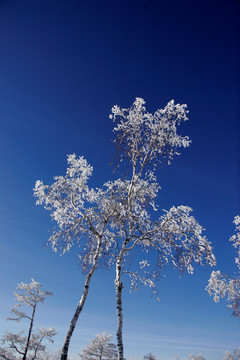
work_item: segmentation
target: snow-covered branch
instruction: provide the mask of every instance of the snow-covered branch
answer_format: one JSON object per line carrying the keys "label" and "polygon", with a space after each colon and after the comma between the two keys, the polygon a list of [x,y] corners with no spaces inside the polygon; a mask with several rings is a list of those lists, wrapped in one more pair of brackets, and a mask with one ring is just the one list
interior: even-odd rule
{"label": "snow-covered branch", "polygon": [[[220,298],[227,296],[227,306],[231,309],[232,315],[236,317],[240,317],[240,273],[236,277],[232,279],[218,270],[212,272],[206,288],[208,292],[213,298],[215,302],[219,302]],[[235,261],[240,271],[240,217],[239,215],[234,218],[234,223],[236,227],[236,234],[230,237],[230,241],[233,242],[233,246],[237,249],[237,258],[236,256]]]}
{"label": "snow-covered branch", "polygon": [[[24,331],[22,331],[16,334],[10,332],[6,333],[4,337],[1,340],[3,344],[7,344],[7,348],[1,348],[0,355],[3,358],[7,359],[9,355],[9,349],[18,354],[21,355],[21,359],[25,360],[31,358],[31,360],[37,359],[37,354],[41,351],[45,351],[46,346],[41,344],[44,338],[52,341],[52,337],[56,334],[55,330],[52,328],[47,330],[45,329],[37,329],[37,333],[33,333],[34,327],[33,325],[34,321],[36,308],[38,303],[43,303],[47,295],[52,295],[52,292],[45,290],[41,290],[41,284],[33,279],[30,280],[32,281],[28,284],[22,282],[17,285],[17,290],[14,294],[18,302],[10,311],[16,316],[13,318],[8,318],[8,320],[13,320],[18,321],[26,317],[30,322],[27,336],[23,335]],[[27,315],[27,313],[23,311],[19,311],[18,308],[22,306],[25,306],[31,309],[31,315]],[[13,356],[11,360],[16,359]]]}
{"label": "snow-covered branch", "polygon": [[117,135],[116,140],[120,155],[120,159],[126,159],[130,161],[139,173],[140,175],[147,164],[151,162],[153,167],[157,161],[161,161],[167,160],[169,164],[174,156],[179,154],[179,148],[190,146],[190,141],[188,137],[183,137],[177,134],[177,126],[183,121],[188,120],[187,115],[188,111],[186,105],[175,104],[173,99],[162,109],[158,110],[153,114],[147,112],[145,106],[145,101],[141,98],[136,98],[131,108],[121,108],[116,105],[112,108],[112,113],[109,117],[118,124],[114,127],[114,131]]}

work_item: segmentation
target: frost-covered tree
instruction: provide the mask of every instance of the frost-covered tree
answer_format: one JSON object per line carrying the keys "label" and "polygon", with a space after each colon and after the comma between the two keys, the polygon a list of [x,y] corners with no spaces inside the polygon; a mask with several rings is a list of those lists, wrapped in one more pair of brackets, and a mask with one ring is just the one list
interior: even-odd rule
{"label": "frost-covered tree", "polygon": [[[177,134],[177,126],[183,121],[187,120],[187,114],[186,105],[176,104],[171,100],[164,109],[159,109],[153,114],[146,112],[144,100],[137,97],[131,108],[127,109],[114,106],[110,117],[118,123],[114,129],[119,156],[119,166],[129,169],[129,175],[124,179],[119,179],[114,182],[109,182],[107,185],[112,195],[112,203],[117,203],[111,222],[116,238],[118,252],[116,254],[116,276],[115,281],[117,309],[117,339],[119,360],[124,360],[123,347],[122,328],[123,324],[122,305],[122,296],[123,282],[122,277],[126,272],[131,276],[132,286],[136,288],[137,282],[141,281],[155,290],[154,281],[158,276],[163,266],[170,261],[181,273],[185,270],[192,274],[193,270],[193,261],[203,266],[204,262],[214,266],[215,261],[210,244],[202,234],[203,229],[191,214],[192,209],[185,206],[173,207],[159,216],[157,221],[152,220],[152,211],[158,209],[154,202],[160,187],[156,181],[155,170],[158,163],[166,162],[170,164],[174,156],[179,154],[179,148],[189,146],[190,140]],[[145,258],[140,262],[138,271],[129,272],[127,268],[127,260],[129,253],[139,247],[146,253],[154,249],[157,253],[156,271],[146,271],[150,264]],[[145,273],[142,277],[139,271],[143,269]]]}
{"label": "frost-covered tree", "polygon": [[[177,134],[177,126],[183,121],[187,120],[187,114],[186,105],[180,105],[170,101],[164,109],[157,110],[154,114],[148,113],[141,98],[137,98],[130,109],[122,109],[117,106],[113,106],[111,117],[117,124],[114,129],[119,158],[117,164],[127,175],[115,180],[106,182],[102,188],[94,189],[88,187],[87,182],[92,173],[92,168],[83,157],[77,158],[75,154],[67,156],[69,165],[65,176],[55,177],[52,186],[44,185],[42,181],[37,181],[34,191],[38,204],[43,204],[51,213],[52,219],[56,221],[58,227],[53,233],[49,240],[54,250],[60,249],[63,253],[70,250],[74,244],[78,244],[83,251],[80,258],[82,269],[86,274],[86,278],[83,293],[72,320],[64,342],[61,360],[66,360],[70,340],[80,313],[85,303],[91,279],[97,267],[102,264],[109,266],[115,264],[116,275],[115,280],[117,311],[117,340],[119,360],[124,359],[122,334],[123,320],[122,301],[123,275],[128,274],[131,279],[131,287],[135,290],[140,283],[150,286],[156,292],[155,281],[161,272],[162,266],[170,262],[182,272],[186,269],[189,273],[193,273],[193,263],[214,265],[215,261],[210,244],[202,234],[203,229],[191,214],[191,208],[184,206],[173,207],[158,216],[156,220],[152,220],[152,212],[158,210],[155,201],[160,187],[156,180],[155,171],[158,163],[170,163],[175,155],[179,155],[180,148],[189,146],[190,140]],[[139,255],[139,249],[143,254],[143,258],[131,268],[129,258],[133,256],[135,250]],[[156,255],[156,263],[153,271],[153,265],[149,263],[147,256],[150,251],[154,251]]]}
{"label": "frost-covered tree", "polygon": [[233,245],[237,250],[237,257],[235,258],[235,262],[238,268],[238,275],[232,279],[226,275],[221,273],[220,271],[213,271],[208,282],[206,289],[213,298],[215,302],[219,302],[220,298],[227,296],[227,306],[231,309],[232,315],[236,317],[240,317],[240,217],[239,215],[234,218],[234,223],[236,227],[236,234],[230,237],[230,241],[234,244]]}
{"label": "frost-covered tree", "polygon": [[[44,360],[60,360],[61,354],[61,350],[51,351],[47,350],[49,351],[45,351],[44,358]],[[70,360],[69,358],[68,360]]]}
{"label": "frost-covered tree", "polygon": [[14,353],[10,350],[6,348],[0,347],[0,359],[11,360],[18,360]]}
{"label": "frost-covered tree", "polygon": [[157,360],[157,356],[152,353],[149,353],[145,355],[143,359],[146,360]]}
{"label": "frost-covered tree", "polygon": [[[18,284],[17,289],[18,291],[14,292],[17,302],[12,308],[11,312],[13,316],[7,319],[18,322],[23,319],[27,319],[29,322],[29,326],[27,336],[24,335],[24,330],[16,334],[9,332],[6,333],[0,341],[6,346],[0,349],[0,358],[13,360],[11,353],[19,357],[23,360],[33,360],[38,359],[39,354],[44,352],[47,346],[43,344],[43,340],[47,340],[53,343],[52,337],[57,334],[54,328],[47,329],[41,328],[33,332],[33,326],[37,305],[45,301],[46,296],[52,295],[52,292],[41,290],[41,284],[33,279],[30,280],[32,281],[28,284],[22,282]],[[31,309],[30,314],[22,309],[23,306]]]}
{"label": "frost-covered tree", "polygon": [[67,360],[67,357],[70,341],[80,314],[84,306],[88,293],[91,279],[97,268],[102,257],[108,250],[112,243],[113,239],[111,231],[108,227],[109,220],[114,212],[114,207],[110,207],[106,199],[105,191],[101,189],[88,188],[87,182],[92,173],[93,169],[82,156],[77,158],[75,154],[68,155],[67,160],[69,165],[65,176],[58,176],[54,178],[54,183],[49,186],[38,180],[35,185],[34,194],[38,199],[36,204],[43,204],[45,208],[51,212],[51,217],[57,223],[57,227],[49,238],[49,242],[55,252],[59,249],[63,254],[69,251],[75,244],[79,246],[81,250],[81,254],[79,257],[82,271],[86,276],[82,295],[78,303],[65,338],[61,355],[61,360]]}
{"label": "frost-covered tree", "polygon": [[46,359],[46,346],[47,345],[43,344],[43,340],[47,340],[52,343],[54,343],[53,342],[52,338],[57,334],[54,328],[44,329],[46,328],[39,328],[41,329],[36,329],[37,332],[33,334],[32,335],[30,346],[31,350],[32,350],[32,354],[29,358],[31,359],[29,360],[42,359],[42,358]]}
{"label": "frost-covered tree", "polygon": [[205,356],[204,358],[203,354],[199,353],[201,354],[196,355],[192,354],[189,355],[189,360],[205,360]]}
{"label": "frost-covered tree", "polygon": [[227,351],[226,352],[223,358],[223,360],[240,360],[240,348],[233,350],[233,352],[231,353]]}
{"label": "frost-covered tree", "polygon": [[[44,340],[48,340],[49,342],[53,343],[52,337],[56,335],[56,332],[54,328],[46,329],[42,328],[40,329],[36,329],[35,333],[32,333],[28,345],[28,349],[27,354],[25,357],[26,360],[30,360],[45,359],[46,357],[46,344],[43,344]],[[7,348],[0,348],[0,357],[6,358],[10,360],[14,360],[15,359],[8,350],[10,349],[14,350],[15,354],[18,354],[18,360],[19,358],[23,359],[26,347],[27,337],[23,335],[23,330],[17,334],[10,333],[10,332],[6,333],[1,340],[2,344],[7,344]]]}
{"label": "frost-covered tree", "polygon": [[80,356],[82,360],[116,360],[117,358],[117,349],[116,351],[117,346],[114,344],[110,342],[112,335],[109,335],[105,332],[101,334],[97,334],[96,336],[93,340],[89,340],[89,344],[84,348],[79,356]]}

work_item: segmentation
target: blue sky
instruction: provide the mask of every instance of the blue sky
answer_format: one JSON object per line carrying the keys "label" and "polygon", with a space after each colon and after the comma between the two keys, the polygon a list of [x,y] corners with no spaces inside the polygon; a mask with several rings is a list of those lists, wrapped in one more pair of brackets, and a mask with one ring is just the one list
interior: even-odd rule
{"label": "blue sky", "polygon": [[[75,251],[61,257],[45,247],[52,225],[49,215],[43,208],[36,206],[32,188],[38,178],[50,184],[54,175],[64,174],[66,167],[66,154],[83,155],[94,168],[93,185],[98,186],[112,177],[112,169],[109,165],[113,154],[112,123],[108,116],[113,105],[130,106],[136,97],[144,97],[148,111],[154,111],[173,99],[177,102],[188,104],[190,120],[181,126],[180,133],[192,138],[192,144],[170,166],[158,169],[157,176],[162,189],[159,195],[159,207],[167,209],[174,205],[187,205],[193,207],[195,216],[206,229],[206,235],[212,243],[217,260],[217,268],[232,276],[236,269],[233,261],[234,251],[228,240],[234,230],[233,219],[239,212],[240,199],[239,136],[239,3],[233,0],[225,1],[160,1],[61,1],[9,1],[0,2],[0,155],[1,159],[0,196],[0,277],[1,285],[0,308],[0,334],[15,327],[5,320],[14,301],[13,292],[20,281],[29,282],[31,277],[42,283],[45,288],[55,293],[40,306],[36,325],[56,326],[58,333],[54,346],[61,347],[66,330],[82,291],[83,280]],[[187,360],[188,354],[202,352],[208,360],[220,359],[226,350],[239,346],[239,320],[232,317],[224,301],[216,305],[204,289],[212,269],[208,268],[196,268],[194,276],[185,275],[180,280],[176,271],[168,269],[159,283],[160,303],[151,298],[148,289],[129,295],[127,285],[124,289],[124,336],[126,357],[142,358],[147,352],[152,352],[164,360],[170,360],[176,356]],[[116,326],[114,288],[114,271],[99,271],[95,276],[89,296],[72,341],[71,350],[72,360],[96,333],[106,331],[114,335]]]}

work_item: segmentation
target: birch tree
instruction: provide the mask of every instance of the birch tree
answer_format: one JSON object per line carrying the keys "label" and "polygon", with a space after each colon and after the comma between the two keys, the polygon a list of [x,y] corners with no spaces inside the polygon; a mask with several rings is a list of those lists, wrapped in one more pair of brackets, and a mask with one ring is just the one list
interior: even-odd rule
{"label": "birch tree", "polygon": [[221,298],[227,297],[227,306],[231,309],[232,315],[236,317],[240,317],[240,217],[239,215],[234,218],[233,224],[234,223],[236,227],[236,234],[230,237],[230,241],[234,244],[233,245],[237,250],[237,255],[235,259],[235,263],[237,264],[238,270],[238,275],[234,278],[230,278],[227,274],[222,274],[219,270],[212,272],[206,288],[208,292],[213,298],[215,302],[219,302]]}
{"label": "birch tree", "polygon": [[57,223],[57,228],[53,230],[52,234],[48,241],[55,252],[58,250],[63,254],[69,251],[75,244],[81,248],[80,262],[83,272],[86,276],[82,294],[70,323],[69,328],[65,337],[61,355],[61,360],[67,360],[68,351],[71,338],[75,328],[77,321],[86,301],[90,285],[90,281],[98,266],[104,252],[107,252],[113,240],[111,232],[108,228],[108,223],[114,209],[109,207],[105,200],[105,192],[101,189],[88,188],[87,182],[92,173],[93,169],[83,157],[77,157],[74,153],[67,156],[68,167],[65,176],[56,176],[52,185],[44,185],[42,181],[37,180],[34,190],[34,195],[38,198],[37,204],[44,205],[45,209],[50,211],[52,219]]}
{"label": "birch tree", "polygon": [[[121,109],[117,106],[113,106],[111,117],[117,124],[114,129],[119,158],[118,166],[126,172],[126,177],[107,182],[100,188],[94,189],[88,187],[87,182],[92,173],[92,168],[83,157],[77,158],[75,154],[69,155],[67,159],[69,165],[65,176],[58,176],[54,178],[54,183],[49,186],[38,180],[35,185],[34,194],[38,199],[36,204],[43,204],[51,213],[51,217],[57,224],[57,229],[53,231],[49,241],[54,251],[60,250],[63,254],[70,250],[74,244],[80,246],[81,255],[80,257],[82,269],[86,276],[83,293],[70,324],[63,346],[61,360],[66,360],[71,337],[87,297],[91,279],[98,266],[105,264],[110,267],[114,262],[116,274],[115,281],[117,308],[117,340],[119,360],[123,360],[123,343],[122,334],[123,320],[122,303],[123,275],[129,274],[132,288],[136,288],[139,283],[150,286],[155,292],[155,283],[163,266],[170,262],[182,272],[186,269],[189,273],[193,272],[193,263],[214,265],[215,261],[211,247],[206,238],[202,235],[203,229],[191,214],[191,208],[184,206],[173,207],[169,210],[158,216],[158,220],[152,220],[152,212],[159,210],[154,202],[160,188],[155,175],[157,164],[166,162],[170,164],[175,155],[179,155],[179,148],[190,146],[190,139],[177,134],[177,126],[183,121],[187,120],[187,112],[186,105],[176,104],[171,100],[164,109],[158,110],[153,114],[146,112],[144,99],[137,98],[130,109]],[[132,271],[127,260],[138,248],[144,253],[144,257]],[[146,254],[153,250],[158,254],[155,269],[153,272],[146,258]]]}
{"label": "birch tree", "polygon": [[96,337],[92,340],[90,340],[88,345],[84,348],[79,356],[80,356],[82,360],[116,360],[117,358],[117,349],[116,351],[117,346],[114,344],[110,342],[113,335],[109,335],[105,332],[101,334],[97,334]]}
{"label": "birch tree", "polygon": [[[129,179],[119,180],[107,184],[109,190],[114,194],[111,199],[117,203],[112,222],[117,240],[119,250],[116,256],[116,275],[115,280],[117,311],[117,332],[118,360],[124,359],[122,331],[123,325],[122,296],[123,283],[122,277],[125,272],[127,257],[132,250],[140,246],[143,251],[148,252],[150,248],[154,248],[158,255],[157,267],[158,271],[170,261],[181,273],[185,270],[193,274],[193,263],[215,265],[215,260],[211,246],[206,237],[202,235],[203,229],[191,214],[192,209],[185,206],[173,207],[160,216],[157,221],[151,220],[151,210],[157,210],[155,199],[160,188],[156,180],[155,171],[158,164],[166,162],[170,164],[175,155],[179,155],[179,149],[190,145],[189,137],[183,137],[177,133],[177,127],[183,121],[187,120],[187,114],[186,105],[175,104],[173,100],[168,103],[164,109],[159,109],[153,114],[146,112],[144,99],[137,98],[130,109],[113,106],[110,118],[118,122],[114,129],[119,157],[119,166],[130,169]],[[153,279],[157,277],[158,272],[151,273],[153,280],[145,277],[136,276],[136,272],[131,274],[133,282],[142,279],[145,284],[155,288]],[[144,259],[140,264],[140,269],[149,265]]]}
{"label": "birch tree", "polygon": [[[30,280],[32,281],[28,284],[22,282],[18,284],[17,289],[18,291],[14,292],[17,302],[12,308],[11,312],[13,316],[8,318],[9,320],[18,322],[23,319],[27,319],[29,322],[29,327],[27,335],[26,337],[23,330],[16,334],[9,332],[1,339],[2,344],[7,344],[7,348],[0,348],[0,358],[11,360],[11,352],[15,352],[16,355],[21,356],[22,360],[30,359],[33,360],[37,359],[40,352],[44,352],[46,348],[42,341],[46,339],[53,343],[52,337],[56,335],[56,332],[54,328],[46,329],[42,328],[33,333],[33,329],[36,310],[39,303],[43,303],[47,295],[52,295],[52,292],[41,290],[41,284],[33,279]],[[22,306],[29,307],[31,310],[30,314],[22,310]]]}

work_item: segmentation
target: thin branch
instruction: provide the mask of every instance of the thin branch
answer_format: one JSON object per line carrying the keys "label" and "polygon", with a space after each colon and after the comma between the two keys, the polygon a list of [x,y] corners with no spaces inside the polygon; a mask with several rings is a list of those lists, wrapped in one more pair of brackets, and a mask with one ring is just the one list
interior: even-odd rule
{"label": "thin branch", "polygon": [[12,349],[15,349],[19,354],[24,355],[24,352],[20,351],[17,347],[18,346],[14,345],[14,344],[12,341],[10,346],[8,346]]}

